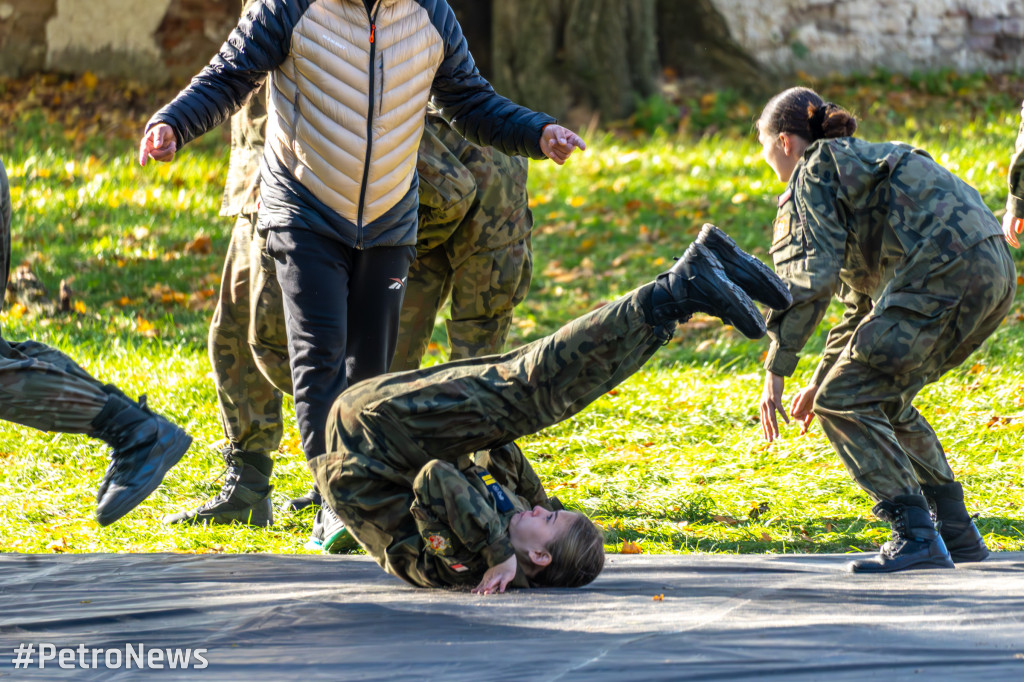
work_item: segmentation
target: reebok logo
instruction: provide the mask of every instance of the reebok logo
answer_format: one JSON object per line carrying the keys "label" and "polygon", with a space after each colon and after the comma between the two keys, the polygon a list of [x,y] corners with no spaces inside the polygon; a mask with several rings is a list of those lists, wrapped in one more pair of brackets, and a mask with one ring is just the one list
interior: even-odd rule
{"label": "reebok logo", "polygon": [[400,290],[405,287],[407,277],[405,278],[389,278],[392,283],[388,287],[389,290]]}

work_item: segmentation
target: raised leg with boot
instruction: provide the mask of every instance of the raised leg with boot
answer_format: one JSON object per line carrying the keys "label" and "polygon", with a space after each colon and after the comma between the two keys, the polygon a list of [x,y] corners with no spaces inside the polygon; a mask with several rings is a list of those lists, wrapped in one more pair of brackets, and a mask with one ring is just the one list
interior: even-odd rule
{"label": "raised leg with boot", "polygon": [[96,430],[92,435],[107,442],[112,447],[111,460],[97,494],[96,520],[102,525],[109,525],[129,512],[158,487],[167,471],[177,463],[189,448],[192,438],[179,427],[149,409],[143,395],[137,404],[114,386],[108,385],[103,390],[109,394],[108,402],[92,422]]}

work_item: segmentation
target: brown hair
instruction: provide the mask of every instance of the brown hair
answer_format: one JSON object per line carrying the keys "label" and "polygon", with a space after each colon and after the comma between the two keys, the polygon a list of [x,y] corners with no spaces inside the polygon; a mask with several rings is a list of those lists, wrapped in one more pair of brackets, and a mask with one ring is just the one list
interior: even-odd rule
{"label": "brown hair", "polygon": [[816,92],[806,87],[793,87],[774,96],[766,105],[759,119],[759,129],[772,137],[780,133],[795,134],[810,142],[825,138],[851,137],[857,129],[857,119],[848,111],[831,102],[824,102]]}
{"label": "brown hair", "polygon": [[591,582],[600,574],[604,564],[604,539],[603,534],[596,524],[584,514],[577,512],[577,517],[563,534],[552,542],[547,549],[551,555],[551,562],[541,571],[531,578],[531,583],[538,587],[581,587]]}

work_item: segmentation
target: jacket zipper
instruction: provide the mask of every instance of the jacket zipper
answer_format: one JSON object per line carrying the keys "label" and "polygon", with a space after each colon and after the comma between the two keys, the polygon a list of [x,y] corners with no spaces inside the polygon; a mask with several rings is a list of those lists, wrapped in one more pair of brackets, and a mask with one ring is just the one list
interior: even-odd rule
{"label": "jacket zipper", "polygon": [[372,154],[372,130],[374,117],[375,83],[376,44],[375,39],[376,18],[379,8],[379,1],[369,15],[370,25],[369,42],[370,46],[368,79],[369,77],[369,90],[366,134],[367,146],[357,212],[357,248],[362,248],[363,242],[363,216],[368,178],[370,161]]}

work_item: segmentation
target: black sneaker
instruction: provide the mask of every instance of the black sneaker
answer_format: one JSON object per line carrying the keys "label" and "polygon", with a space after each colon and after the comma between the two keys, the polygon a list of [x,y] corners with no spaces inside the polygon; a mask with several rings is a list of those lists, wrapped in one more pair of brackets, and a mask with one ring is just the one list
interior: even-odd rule
{"label": "black sneaker", "polygon": [[245,475],[247,466],[242,458],[243,453],[235,450],[229,445],[221,452],[227,465],[222,487],[218,494],[195,509],[179,512],[165,516],[161,521],[166,525],[182,523],[193,525],[206,524],[223,524],[240,523],[261,527],[270,527],[273,523],[273,508],[270,494],[273,488],[267,484],[257,489],[248,486],[241,481]]}
{"label": "black sneaker", "polygon": [[314,518],[313,528],[310,540],[306,543],[305,548],[311,550],[319,550],[325,553],[340,553],[358,548],[358,544],[348,530],[344,523],[329,505],[321,505]]}
{"label": "black sneaker", "polygon": [[92,435],[107,442],[112,447],[111,460],[98,490],[95,516],[100,525],[109,525],[131,511],[158,487],[167,471],[176,464],[190,447],[192,439],[184,430],[149,409],[144,394],[137,403],[112,386],[103,388],[109,395],[108,402],[92,422],[96,430]]}
{"label": "black sneaker", "polygon": [[286,506],[286,510],[296,512],[311,506],[319,507],[323,506],[322,497],[316,487],[314,486],[310,491],[299,497],[293,499],[288,502]]}
{"label": "black sneaker", "polygon": [[694,312],[702,312],[721,318],[723,322],[733,326],[750,339],[762,338],[766,333],[766,326],[761,314],[747,295],[730,279],[714,254],[706,247],[698,243],[693,243],[671,269],[657,277],[651,299],[653,313],[658,323],[673,320],[686,322]]}
{"label": "black sneaker", "polygon": [[709,249],[720,261],[728,277],[737,284],[751,298],[777,310],[784,310],[792,304],[792,296],[785,282],[770,268],[759,259],[744,251],[727,235],[719,228],[709,223],[705,223],[696,241]]}
{"label": "black sneaker", "polygon": [[893,572],[912,569],[956,568],[941,537],[934,526],[925,499],[917,495],[900,495],[892,501],[882,500],[871,511],[879,518],[890,523],[893,529],[891,539],[881,547],[878,555],[869,559],[857,560],[848,564],[848,570],[857,573],[874,573]]}

